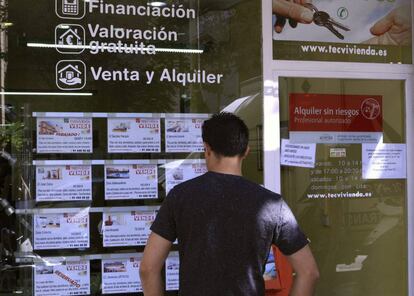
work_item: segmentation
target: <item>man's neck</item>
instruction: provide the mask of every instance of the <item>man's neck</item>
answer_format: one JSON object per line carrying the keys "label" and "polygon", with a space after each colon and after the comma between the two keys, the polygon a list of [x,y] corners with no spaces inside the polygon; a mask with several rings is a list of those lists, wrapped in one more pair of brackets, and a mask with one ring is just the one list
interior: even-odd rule
{"label": "man's neck", "polygon": [[235,175],[242,176],[241,165],[242,163],[240,158],[238,157],[222,157],[216,158],[216,157],[212,159],[207,163],[208,170],[214,172],[218,173]]}

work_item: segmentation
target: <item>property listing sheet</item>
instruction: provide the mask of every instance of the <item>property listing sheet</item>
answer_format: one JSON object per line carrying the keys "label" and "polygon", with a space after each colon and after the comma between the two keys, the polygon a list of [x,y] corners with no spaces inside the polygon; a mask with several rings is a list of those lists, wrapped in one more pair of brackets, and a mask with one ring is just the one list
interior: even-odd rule
{"label": "property listing sheet", "polygon": [[142,292],[142,288],[140,278],[139,276],[140,258],[134,257],[135,258],[116,259],[112,259],[102,260],[102,293],[105,294],[128,293],[133,293]]}
{"label": "property listing sheet", "polygon": [[45,249],[73,249],[88,248],[90,240],[89,229],[89,213],[86,211],[82,211],[78,213],[41,214],[37,214],[33,215],[33,225],[34,249],[38,250]]}
{"label": "property listing sheet", "polygon": [[156,211],[133,211],[129,212],[103,213],[103,247],[130,246],[138,246],[146,244],[150,231],[150,227],[155,219],[156,215]]}
{"label": "property listing sheet", "polygon": [[34,292],[35,296],[45,296],[68,295],[90,295],[90,261],[77,261],[75,262],[48,262],[48,264],[36,265],[34,268]]}
{"label": "property listing sheet", "polygon": [[179,258],[177,253],[177,256],[169,256],[166,260],[165,266],[166,280],[166,290],[168,291],[179,290]]}
{"label": "property listing sheet", "polygon": [[154,199],[158,197],[158,181],[157,164],[126,164],[124,165],[105,165],[105,199],[109,200],[124,199]]}
{"label": "property listing sheet", "polygon": [[167,193],[175,186],[183,182],[199,176],[207,172],[207,168],[205,162],[199,161],[192,162],[188,161],[178,160],[173,162],[167,163],[165,167],[166,169],[166,191]]}
{"label": "property listing sheet", "polygon": [[37,153],[92,153],[92,118],[81,118],[59,117],[37,117]]}
{"label": "property listing sheet", "polygon": [[160,120],[159,118],[108,118],[108,153],[130,153],[153,152],[161,152],[161,143]]}
{"label": "property listing sheet", "polygon": [[44,166],[36,166],[36,201],[67,201],[88,200],[92,200],[92,170],[90,165],[46,165]]}
{"label": "property listing sheet", "polygon": [[201,130],[202,124],[205,119],[197,118],[165,118],[165,138],[166,152],[203,152],[204,150],[203,144],[201,136]]}

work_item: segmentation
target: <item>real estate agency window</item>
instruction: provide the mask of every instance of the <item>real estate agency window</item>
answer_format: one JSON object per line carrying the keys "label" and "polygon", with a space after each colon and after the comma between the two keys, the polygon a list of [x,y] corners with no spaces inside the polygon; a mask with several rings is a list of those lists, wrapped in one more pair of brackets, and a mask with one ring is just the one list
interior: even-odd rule
{"label": "real estate agency window", "polygon": [[[16,210],[13,220],[2,219],[16,235],[8,234],[9,240],[18,239],[18,246],[12,250],[18,263],[24,263],[26,267],[19,269],[18,280],[14,270],[10,270],[7,289],[19,291],[25,295],[110,294],[140,293],[141,287],[137,274],[140,260],[152,222],[165,195],[173,186],[206,171],[200,134],[201,123],[213,113],[223,110],[238,113],[248,124],[252,137],[250,145],[253,151],[244,168],[247,178],[263,183],[260,146],[262,119],[260,36],[260,5],[255,1],[130,1],[107,1],[55,0],[36,2],[19,0],[8,2],[4,10],[10,23],[1,35],[2,53],[7,50],[7,61],[2,56],[3,126],[3,196]],[[166,263],[164,274],[168,294],[176,294],[178,287],[178,258],[176,244]]]}

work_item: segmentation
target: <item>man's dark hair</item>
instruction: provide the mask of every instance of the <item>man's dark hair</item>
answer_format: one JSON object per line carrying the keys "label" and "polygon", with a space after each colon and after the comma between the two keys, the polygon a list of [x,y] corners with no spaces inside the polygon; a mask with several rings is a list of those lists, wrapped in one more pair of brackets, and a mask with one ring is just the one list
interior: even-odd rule
{"label": "man's dark hair", "polygon": [[249,138],[249,132],[245,123],[237,116],[231,113],[225,112],[220,112],[222,113],[215,114],[209,119],[204,122],[202,128],[202,138],[204,142],[208,144],[215,153],[222,156],[230,157],[239,155],[240,156],[244,155],[247,149]]}

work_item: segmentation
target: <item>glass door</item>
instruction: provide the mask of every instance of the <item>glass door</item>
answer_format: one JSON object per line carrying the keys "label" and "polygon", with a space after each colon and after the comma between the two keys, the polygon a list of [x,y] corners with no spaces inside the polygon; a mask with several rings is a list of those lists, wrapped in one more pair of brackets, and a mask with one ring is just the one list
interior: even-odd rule
{"label": "glass door", "polygon": [[279,77],[281,157],[281,193],[293,210],[309,239],[321,273],[321,279],[318,284],[316,294],[320,296],[345,295],[408,295],[407,210],[405,90],[405,82],[401,80],[348,79],[289,77]]}

